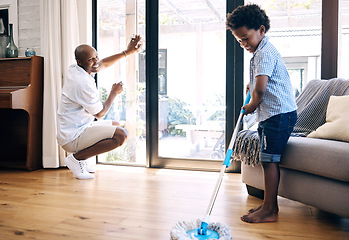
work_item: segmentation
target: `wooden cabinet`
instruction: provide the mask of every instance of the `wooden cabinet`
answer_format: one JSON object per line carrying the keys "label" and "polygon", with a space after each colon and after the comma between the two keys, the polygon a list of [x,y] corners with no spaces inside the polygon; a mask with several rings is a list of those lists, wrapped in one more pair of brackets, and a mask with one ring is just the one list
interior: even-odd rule
{"label": "wooden cabinet", "polygon": [[0,58],[0,168],[18,168],[32,170],[42,168],[42,125],[43,103],[43,57],[36,56],[31,57],[15,58]]}

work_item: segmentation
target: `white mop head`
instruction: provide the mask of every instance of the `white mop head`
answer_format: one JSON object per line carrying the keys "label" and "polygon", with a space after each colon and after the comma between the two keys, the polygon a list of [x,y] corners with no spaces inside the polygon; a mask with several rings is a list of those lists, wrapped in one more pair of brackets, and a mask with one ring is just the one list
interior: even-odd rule
{"label": "white mop head", "polygon": [[[192,237],[187,234],[187,232],[201,227],[201,219],[196,219],[198,220],[188,221],[182,221],[178,222],[176,226],[173,228],[170,234],[171,238],[171,240],[185,240],[198,239],[193,236]],[[232,238],[230,229],[225,225],[218,222],[216,223],[209,223],[207,227],[207,229],[209,229],[215,231],[219,234],[219,240],[231,240]]]}

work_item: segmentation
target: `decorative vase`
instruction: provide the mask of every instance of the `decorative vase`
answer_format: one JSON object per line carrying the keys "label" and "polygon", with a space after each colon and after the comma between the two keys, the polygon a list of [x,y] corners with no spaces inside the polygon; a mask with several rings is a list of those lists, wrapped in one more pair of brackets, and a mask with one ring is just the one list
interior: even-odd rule
{"label": "decorative vase", "polygon": [[25,52],[25,56],[28,57],[30,57],[36,55],[36,54],[35,50],[31,48],[27,48]]}
{"label": "decorative vase", "polygon": [[10,31],[10,37],[9,35],[10,39],[9,44],[7,46],[5,51],[6,55],[7,58],[11,58],[18,57],[18,49],[14,42],[13,35],[13,24],[9,24],[10,29],[9,33]]}

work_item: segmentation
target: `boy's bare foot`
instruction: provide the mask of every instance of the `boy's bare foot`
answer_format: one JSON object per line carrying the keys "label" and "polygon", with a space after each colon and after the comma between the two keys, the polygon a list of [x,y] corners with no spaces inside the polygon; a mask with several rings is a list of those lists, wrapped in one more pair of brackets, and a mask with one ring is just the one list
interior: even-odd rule
{"label": "boy's bare foot", "polygon": [[[250,214],[257,211],[261,209],[262,205],[262,203],[260,206],[253,208],[248,211],[248,214]],[[278,206],[276,206],[275,209],[275,214],[278,214],[279,210]]]}
{"label": "boy's bare foot", "polygon": [[263,205],[260,205],[254,208],[251,208],[248,212],[248,214],[250,214],[259,210],[262,206]]}
{"label": "boy's bare foot", "polygon": [[277,214],[274,212],[276,211],[275,209],[267,210],[262,207],[260,209],[255,211],[255,212],[242,216],[241,219],[242,221],[250,223],[259,223],[276,222],[277,220]]}

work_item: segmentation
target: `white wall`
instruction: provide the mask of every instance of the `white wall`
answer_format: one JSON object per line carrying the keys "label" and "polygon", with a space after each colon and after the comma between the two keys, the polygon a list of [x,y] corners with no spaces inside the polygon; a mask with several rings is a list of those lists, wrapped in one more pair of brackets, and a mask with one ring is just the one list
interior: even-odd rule
{"label": "white wall", "polygon": [[41,19],[40,8],[41,0],[18,0],[18,43],[19,55],[20,57],[25,56],[25,50],[28,48],[32,48],[36,51],[37,55],[41,55],[41,50],[40,27],[40,23]]}
{"label": "white wall", "polygon": [[[28,48],[32,48],[36,51],[37,55],[42,55],[41,42],[41,25],[46,23],[41,23],[42,17],[41,13],[42,9],[43,0],[17,0],[18,26],[13,26],[18,29],[18,40],[14,40],[18,43],[17,46],[19,50],[19,56],[21,57],[25,56],[25,50]],[[83,43],[92,44],[92,0],[77,0],[78,4],[79,14],[79,24],[81,32],[80,33],[80,42]]]}

